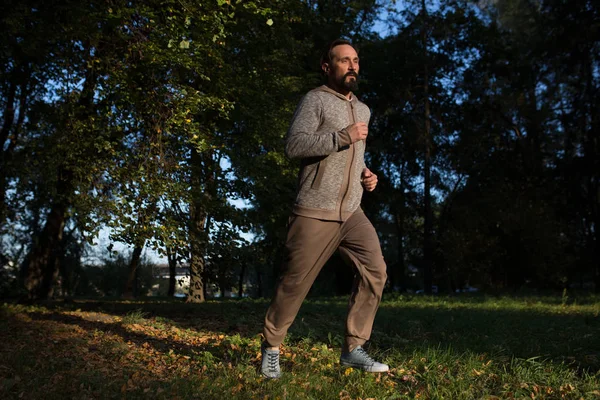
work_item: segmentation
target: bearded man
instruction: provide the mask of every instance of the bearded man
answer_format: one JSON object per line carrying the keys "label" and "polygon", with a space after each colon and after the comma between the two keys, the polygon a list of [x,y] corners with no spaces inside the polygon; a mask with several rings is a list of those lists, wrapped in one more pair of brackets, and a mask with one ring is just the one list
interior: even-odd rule
{"label": "bearded man", "polygon": [[323,266],[337,249],[341,253],[342,259],[354,268],[355,278],[347,316],[345,339],[340,360],[340,364],[371,372],[385,372],[389,370],[388,365],[374,361],[362,347],[370,337],[375,316],[387,277],[385,264],[376,231],[360,207],[363,190],[374,191],[378,178],[365,166],[364,157],[370,111],[353,93],[358,87],[359,58],[356,50],[349,41],[337,39],[328,46],[321,59],[321,68],[327,79],[327,84],[308,92],[297,107],[286,137],[285,150],[287,157],[300,160],[297,196],[289,223],[286,245],[287,256],[285,266],[274,297],[266,314],[263,334],[265,339],[262,346],[262,374],[269,378],[280,378],[279,348],[302,303]]}

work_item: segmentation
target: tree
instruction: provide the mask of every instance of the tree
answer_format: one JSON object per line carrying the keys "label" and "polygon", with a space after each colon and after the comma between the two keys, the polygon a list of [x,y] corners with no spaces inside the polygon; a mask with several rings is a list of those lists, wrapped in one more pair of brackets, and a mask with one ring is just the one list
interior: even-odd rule
{"label": "tree", "polygon": [[[86,214],[82,202],[101,215],[107,214],[106,208],[98,205],[104,198],[105,181],[125,187],[127,183],[115,181],[116,175],[107,173],[106,160],[117,160],[117,166],[128,162],[123,157],[132,153],[122,150],[135,148],[136,141],[154,135],[160,136],[153,144],[162,143],[162,132],[175,137],[173,141],[182,145],[171,150],[169,155],[180,159],[194,143],[202,148],[205,138],[199,134],[199,124],[192,122],[190,116],[224,112],[225,103],[214,93],[203,93],[201,83],[210,81],[204,70],[218,55],[206,57],[214,48],[213,38],[219,38],[223,33],[222,17],[226,15],[215,5],[208,8],[192,4],[155,2],[136,6],[126,2],[94,4],[96,3],[74,5],[65,24],[69,31],[57,40],[59,48],[65,50],[54,61],[65,76],[56,76],[56,95],[65,100],[48,102],[54,114],[44,113],[37,126],[46,128],[48,142],[40,143],[40,149],[55,166],[49,170],[54,175],[41,178],[46,182],[55,182],[50,195],[52,204],[44,228],[30,250],[25,266],[27,271],[26,284],[31,299],[49,297],[56,274],[54,249],[60,240],[66,214],[70,209],[85,221],[84,230],[94,232],[98,222]],[[152,176],[145,189],[160,187],[162,174]],[[136,176],[124,176],[131,182],[139,182],[148,177],[140,167]],[[137,190],[143,204],[148,200],[146,193],[140,185]],[[82,87],[73,89],[68,83],[83,79]],[[60,161],[52,157],[57,153],[64,156]]]}
{"label": "tree", "polygon": [[[380,211],[377,224],[394,224],[398,237],[394,242],[395,249],[387,249],[384,241],[384,252],[391,255],[390,275],[393,287],[399,285],[407,265],[418,265],[423,272],[423,285],[428,292],[434,280],[446,273],[439,256],[440,215],[445,198],[459,186],[463,178],[454,174],[449,159],[451,141],[459,134],[451,125],[456,113],[458,100],[456,93],[465,70],[465,60],[470,58],[470,31],[478,24],[474,15],[454,2],[442,2],[430,10],[423,1],[409,3],[394,20],[398,27],[398,33],[382,40],[376,40],[366,48],[366,59],[371,61],[369,68],[364,68],[367,82],[366,101],[373,106],[373,127],[369,139],[369,160],[384,176],[379,189],[383,192],[377,207]],[[434,264],[438,272],[433,274]]]}

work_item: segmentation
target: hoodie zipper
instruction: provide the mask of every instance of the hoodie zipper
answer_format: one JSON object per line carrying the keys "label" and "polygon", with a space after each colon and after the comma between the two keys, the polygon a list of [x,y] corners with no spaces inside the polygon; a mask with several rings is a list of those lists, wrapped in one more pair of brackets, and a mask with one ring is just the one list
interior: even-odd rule
{"label": "hoodie zipper", "polygon": [[[340,209],[339,214],[340,220],[343,220],[343,213],[344,205],[345,201],[350,189],[351,183],[351,178],[352,174],[355,155],[355,142],[350,145],[351,152],[350,169],[349,167],[348,175],[346,178],[346,186],[344,194],[340,203]],[[352,118],[352,123],[355,125],[356,121],[354,109],[353,103],[354,102],[350,101],[350,105]]]}

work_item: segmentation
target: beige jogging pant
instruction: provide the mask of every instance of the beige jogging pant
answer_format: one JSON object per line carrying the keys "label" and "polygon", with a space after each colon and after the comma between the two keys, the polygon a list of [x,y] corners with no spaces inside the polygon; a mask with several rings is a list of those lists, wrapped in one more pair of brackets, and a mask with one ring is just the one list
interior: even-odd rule
{"label": "beige jogging pant", "polygon": [[279,346],[283,341],[288,329],[294,320],[302,303],[323,266],[338,247],[345,262],[355,269],[355,280],[352,294],[350,298],[346,325],[345,350],[352,351],[356,346],[364,344],[370,336],[375,315],[379,305],[386,280],[386,265],[383,258],[378,237],[374,228],[363,212],[359,210],[344,222],[326,221],[294,215],[289,224],[286,246],[287,254],[286,267],[280,280],[274,297],[265,317],[264,337],[270,347]]}

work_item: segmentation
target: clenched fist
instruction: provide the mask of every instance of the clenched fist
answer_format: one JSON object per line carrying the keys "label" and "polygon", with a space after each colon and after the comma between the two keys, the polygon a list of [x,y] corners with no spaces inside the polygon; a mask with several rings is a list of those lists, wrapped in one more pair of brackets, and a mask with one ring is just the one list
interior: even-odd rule
{"label": "clenched fist", "polygon": [[365,190],[369,191],[370,192],[374,190],[377,185],[378,180],[377,175],[371,172],[368,168],[364,168],[361,175],[361,182]]}
{"label": "clenched fist", "polygon": [[354,143],[361,140],[366,140],[368,133],[368,127],[366,123],[362,122],[358,122],[347,127],[346,130],[351,138],[351,142]]}

